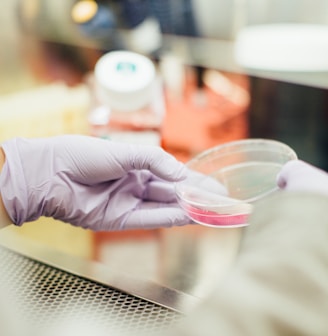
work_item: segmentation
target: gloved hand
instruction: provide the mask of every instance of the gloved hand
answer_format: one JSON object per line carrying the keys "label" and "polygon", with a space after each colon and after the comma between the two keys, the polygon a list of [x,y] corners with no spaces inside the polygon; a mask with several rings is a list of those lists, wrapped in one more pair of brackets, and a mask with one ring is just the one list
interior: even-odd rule
{"label": "gloved hand", "polygon": [[310,164],[300,160],[293,160],[286,163],[282,168],[277,177],[277,185],[282,189],[288,191],[307,191],[319,193],[323,194],[328,195],[328,173]]}
{"label": "gloved hand", "polygon": [[55,137],[36,139],[15,138],[2,144],[6,159],[0,177],[0,189],[5,207],[14,224],[18,225],[35,220],[41,216],[46,216],[96,231],[109,231],[131,229],[166,227],[186,224],[190,222],[178,205],[176,199],[173,182],[183,180],[187,174],[186,167],[160,148],[153,146],[143,146],[113,142],[92,137],[75,135],[64,135]]}

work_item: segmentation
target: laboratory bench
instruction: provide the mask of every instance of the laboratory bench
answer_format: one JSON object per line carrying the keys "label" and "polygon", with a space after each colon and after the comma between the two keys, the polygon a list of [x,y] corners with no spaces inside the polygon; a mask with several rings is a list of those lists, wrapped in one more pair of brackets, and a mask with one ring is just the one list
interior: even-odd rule
{"label": "laboratory bench", "polygon": [[217,230],[193,225],[177,229],[160,229],[149,232],[132,234],[114,234],[107,246],[107,262],[96,261],[92,258],[80,257],[65,253],[40,243],[15,235],[5,228],[0,237],[1,286],[15,293],[14,303],[16,317],[18,313],[22,322],[26,319],[32,328],[50,328],[64,319],[83,321],[86,317],[95,329],[102,328],[120,335],[134,335],[140,332],[141,335],[155,335],[176,323],[195,307],[210,291],[215,282],[220,281],[231,265],[237,253],[241,229]]}

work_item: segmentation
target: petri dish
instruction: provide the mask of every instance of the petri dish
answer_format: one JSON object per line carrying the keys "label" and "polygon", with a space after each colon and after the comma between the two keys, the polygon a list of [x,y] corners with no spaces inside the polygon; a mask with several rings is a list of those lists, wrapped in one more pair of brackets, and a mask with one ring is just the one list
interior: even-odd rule
{"label": "petri dish", "polygon": [[227,228],[247,226],[250,215],[256,202],[278,191],[276,180],[277,175],[283,165],[288,161],[297,159],[297,155],[291,147],[279,141],[268,139],[243,139],[226,143],[209,149],[201,153],[186,163],[189,173],[187,179],[176,183],[176,193],[180,206],[193,221],[206,226]]}

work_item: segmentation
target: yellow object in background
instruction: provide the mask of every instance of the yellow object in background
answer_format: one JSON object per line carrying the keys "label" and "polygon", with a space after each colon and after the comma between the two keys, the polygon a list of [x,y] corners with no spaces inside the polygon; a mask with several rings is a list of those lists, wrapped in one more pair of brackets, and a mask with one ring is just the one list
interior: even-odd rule
{"label": "yellow object in background", "polygon": [[[53,136],[63,134],[87,134],[88,130],[87,115],[90,101],[89,92],[86,86],[82,85],[74,87],[69,87],[62,83],[57,83],[0,97],[0,142],[15,137],[42,137]],[[49,218],[43,217],[34,222],[25,224],[21,227],[16,227],[13,225],[1,230],[0,234],[18,235],[32,241],[34,241],[69,254],[84,257],[89,257],[92,252],[92,232]]]}
{"label": "yellow object in background", "polygon": [[90,258],[93,254],[93,233],[90,231],[50,218],[42,217],[35,222],[25,223],[23,226],[19,227],[12,225],[5,228],[0,231],[0,235],[5,235],[9,240],[11,236],[16,236],[21,237],[35,243],[49,247],[51,249],[57,250],[63,253],[84,258]]}
{"label": "yellow object in background", "polygon": [[0,97],[0,142],[17,136],[22,137],[43,137],[71,133],[86,134],[88,131],[87,116],[89,105],[90,97],[88,89],[85,85],[76,86],[71,88],[61,83],[57,83]]}

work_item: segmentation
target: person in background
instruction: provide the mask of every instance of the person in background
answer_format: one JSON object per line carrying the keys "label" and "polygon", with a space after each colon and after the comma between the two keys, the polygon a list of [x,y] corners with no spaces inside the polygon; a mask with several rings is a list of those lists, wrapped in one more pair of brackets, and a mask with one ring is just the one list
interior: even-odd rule
{"label": "person in background", "polygon": [[[249,226],[245,228],[238,256],[227,275],[218,281],[213,291],[178,324],[167,331],[167,335],[191,336],[232,335],[312,335],[328,335],[328,325],[326,318],[328,311],[328,173],[300,160],[293,160],[284,165],[277,177],[277,184],[282,192],[256,204]],[[178,207],[172,187],[173,182],[185,179],[187,172],[184,165],[158,147],[137,146],[117,143],[90,137],[68,135],[42,139],[13,139],[2,144],[0,186],[3,204],[1,209],[2,223],[21,225],[42,216],[50,216],[92,230],[120,230],[132,228],[150,228],[164,226],[184,225],[190,222]]]}

